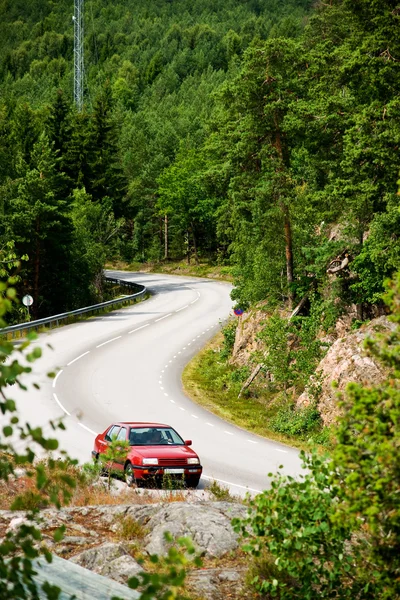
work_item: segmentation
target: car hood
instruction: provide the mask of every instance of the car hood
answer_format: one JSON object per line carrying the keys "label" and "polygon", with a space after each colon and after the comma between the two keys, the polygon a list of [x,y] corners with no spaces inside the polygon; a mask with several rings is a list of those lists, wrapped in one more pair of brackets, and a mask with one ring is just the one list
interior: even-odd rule
{"label": "car hood", "polygon": [[186,446],[155,445],[153,446],[137,446],[133,447],[131,451],[136,455],[140,455],[144,458],[151,458],[155,457],[160,458],[189,458],[193,457],[197,458],[199,456],[192,449]]}

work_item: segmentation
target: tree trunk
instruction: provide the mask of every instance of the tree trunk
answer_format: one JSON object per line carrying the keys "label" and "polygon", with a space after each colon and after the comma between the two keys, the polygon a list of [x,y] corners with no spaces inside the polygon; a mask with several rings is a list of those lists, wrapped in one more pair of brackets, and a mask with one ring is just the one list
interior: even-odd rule
{"label": "tree trunk", "polygon": [[[292,287],[293,281],[293,253],[292,236],[289,209],[287,205],[283,202],[281,202],[281,208],[283,212],[284,218],[285,253],[286,257],[286,264],[287,280],[288,292],[289,308],[292,309],[294,301],[294,295]],[[284,154],[284,149],[282,142],[279,122],[276,114],[275,119],[276,132],[275,133],[275,146],[281,161],[282,165],[280,169],[282,172],[285,168],[285,163],[287,162],[287,158]]]}
{"label": "tree trunk", "polygon": [[164,260],[167,260],[168,258],[168,217],[169,216],[165,215],[164,222]]}
{"label": "tree trunk", "polygon": [[292,240],[292,236],[291,227],[288,208],[285,205],[284,209],[284,221],[285,243],[286,262],[287,280],[288,290],[289,308],[293,309],[294,295],[292,287],[293,281],[293,263]]}
{"label": "tree trunk", "polygon": [[187,230],[186,234],[186,238],[185,241],[186,245],[187,263],[189,266],[190,264],[190,240],[189,233]]}
{"label": "tree trunk", "polygon": [[39,287],[40,265],[40,221],[37,217],[36,224],[36,245],[35,249],[34,270],[34,282],[33,297],[34,301],[32,311],[34,319],[38,319],[39,299]]}
{"label": "tree trunk", "polygon": [[249,387],[263,367],[264,366],[261,362],[255,368],[251,374],[243,385],[238,395],[238,399],[240,398],[243,391]]}
{"label": "tree trunk", "polygon": [[199,263],[199,261],[197,249],[197,242],[193,225],[191,227],[193,239],[193,246],[195,258],[195,262],[197,266]]}

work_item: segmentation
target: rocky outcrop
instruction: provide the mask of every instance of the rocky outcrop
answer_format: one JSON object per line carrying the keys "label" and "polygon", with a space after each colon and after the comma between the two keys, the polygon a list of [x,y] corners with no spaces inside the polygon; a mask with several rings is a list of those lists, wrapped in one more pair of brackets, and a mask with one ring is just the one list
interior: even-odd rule
{"label": "rocky outcrop", "polygon": [[[393,330],[396,326],[383,316],[373,320],[356,331],[347,334],[334,342],[317,368],[313,384],[320,384],[320,392],[318,400],[318,406],[324,425],[328,426],[334,422],[340,413],[337,400],[338,393],[343,392],[350,381],[366,385],[376,385],[382,382],[387,375],[381,365],[363,350],[363,343],[367,337],[375,337],[377,333]],[[299,407],[309,405],[313,400],[308,389],[298,398],[297,403]],[[334,382],[338,387],[333,387]]]}
{"label": "rocky outcrop", "polygon": [[121,583],[126,583],[128,579],[143,571],[143,567],[130,555],[128,550],[124,544],[118,543],[107,542],[84,551],[74,556],[70,560],[75,563],[96,573],[115,580]]}
{"label": "rocky outcrop", "polygon": [[198,552],[205,556],[218,558],[238,548],[238,539],[231,526],[231,518],[240,516],[244,517],[247,512],[245,506],[222,502],[197,505],[196,510],[184,503],[169,504],[153,515],[147,523],[150,532],[145,541],[146,543],[145,549],[150,554],[166,555],[168,549],[168,545],[164,537],[164,532],[170,532],[174,538],[185,537],[190,537],[193,541]]}
{"label": "rocky outcrop", "polygon": [[227,598],[231,598],[233,594],[234,589],[240,598],[246,597],[242,595],[243,583],[245,572],[243,568],[236,569],[222,568],[211,568],[188,572],[187,582],[189,589],[194,591],[196,595],[205,600],[224,600]]}
{"label": "rocky outcrop", "polygon": [[[238,503],[206,501],[200,500],[189,502],[161,502],[157,504],[91,506],[41,510],[37,526],[42,532],[43,544],[53,553],[95,573],[124,584],[132,577],[145,570],[135,559],[135,553],[139,547],[141,555],[166,554],[170,545],[163,536],[167,530],[174,539],[181,537],[191,537],[198,552],[203,556],[205,561],[232,555],[239,547],[239,540],[231,525],[231,519],[235,517],[246,517],[247,507]],[[243,566],[230,565],[226,567],[216,568],[205,568],[191,571],[188,580],[188,585],[196,597],[213,600],[226,598],[226,589],[233,585],[235,593],[229,596],[238,599],[244,576]],[[0,511],[0,542],[7,532],[17,532],[20,526],[30,523],[23,512]],[[65,527],[65,536],[59,543],[54,540],[54,531],[61,526]],[[134,524],[132,528],[121,526],[125,523]]]}
{"label": "rocky outcrop", "polygon": [[239,317],[236,330],[234,346],[232,351],[231,364],[238,366],[248,365],[251,360],[252,354],[258,351],[265,351],[265,347],[261,341],[257,339],[261,326],[262,322],[266,320],[267,314],[262,310],[255,310],[245,313]]}

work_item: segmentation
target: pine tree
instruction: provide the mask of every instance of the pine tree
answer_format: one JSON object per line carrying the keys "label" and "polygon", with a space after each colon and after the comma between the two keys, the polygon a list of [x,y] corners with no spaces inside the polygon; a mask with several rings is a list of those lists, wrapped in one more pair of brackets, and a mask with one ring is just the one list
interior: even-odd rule
{"label": "pine tree", "polygon": [[57,171],[54,150],[46,135],[42,133],[38,141],[34,145],[29,160],[31,165],[19,182],[16,194],[8,208],[6,216],[10,234],[14,240],[18,252],[30,256],[25,271],[21,291],[30,293],[34,299],[32,310],[34,317],[62,312],[65,306],[68,293],[69,254],[72,237],[72,225],[68,212],[68,204],[64,198],[59,196],[59,175]]}

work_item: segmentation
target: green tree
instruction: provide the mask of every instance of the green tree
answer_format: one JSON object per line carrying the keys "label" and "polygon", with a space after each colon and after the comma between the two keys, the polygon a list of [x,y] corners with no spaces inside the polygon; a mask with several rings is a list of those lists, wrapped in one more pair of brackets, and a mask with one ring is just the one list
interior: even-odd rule
{"label": "green tree", "polygon": [[[285,129],[284,121],[291,105],[301,92],[301,80],[297,75],[304,67],[301,44],[291,40],[279,39],[252,47],[246,52],[243,68],[236,80],[224,88],[221,94],[221,106],[216,114],[215,130],[211,135],[208,145],[211,154],[216,156],[223,169],[228,172],[229,182],[224,210],[230,213],[233,233],[232,247],[239,272],[237,297],[244,301],[260,299],[268,295],[286,295],[292,304],[294,297],[294,268],[293,205],[297,199],[293,179],[291,161],[291,150],[294,143]],[[275,285],[270,285],[262,276],[270,272]],[[282,285],[282,267],[286,273],[286,283]],[[260,287],[256,281],[257,273],[261,273]],[[255,287],[253,294],[250,289],[254,283]]]}
{"label": "green tree", "polygon": [[110,202],[98,203],[93,202],[91,196],[81,189],[76,189],[73,193],[73,200],[71,204],[71,216],[73,227],[73,234],[70,252],[70,263],[68,272],[69,282],[69,304],[73,307],[79,307],[102,301],[103,297],[103,269],[112,242],[120,232],[124,224],[124,219],[115,219]]}
{"label": "green tree", "polygon": [[28,254],[29,260],[24,275],[24,288],[31,293],[34,299],[32,310],[35,317],[44,314],[62,312],[64,304],[63,293],[67,292],[68,282],[63,276],[69,269],[69,248],[72,237],[72,225],[68,212],[68,204],[61,194],[60,175],[56,168],[57,159],[46,135],[42,134],[39,140],[33,147],[30,159],[31,166],[20,180],[6,212],[10,237],[15,239],[16,248],[22,254]]}
{"label": "green tree", "polygon": [[187,258],[190,263],[191,247],[197,264],[199,261],[199,252],[206,253],[215,238],[215,225],[216,199],[209,196],[204,180],[202,170],[203,164],[198,152],[194,150],[187,150],[182,148],[174,163],[163,172],[158,179],[158,194],[157,205],[160,215],[166,215],[169,219],[174,236],[181,240],[181,254],[186,235],[187,253]]}
{"label": "green tree", "polygon": [[112,113],[112,98],[110,86],[108,82],[102,93],[97,99],[94,108],[92,119],[92,145],[94,152],[91,165],[92,169],[91,179],[85,186],[86,190],[92,197],[94,201],[100,201],[109,197],[112,201],[114,213],[117,217],[125,216],[124,199],[127,185],[122,168],[115,122]]}

